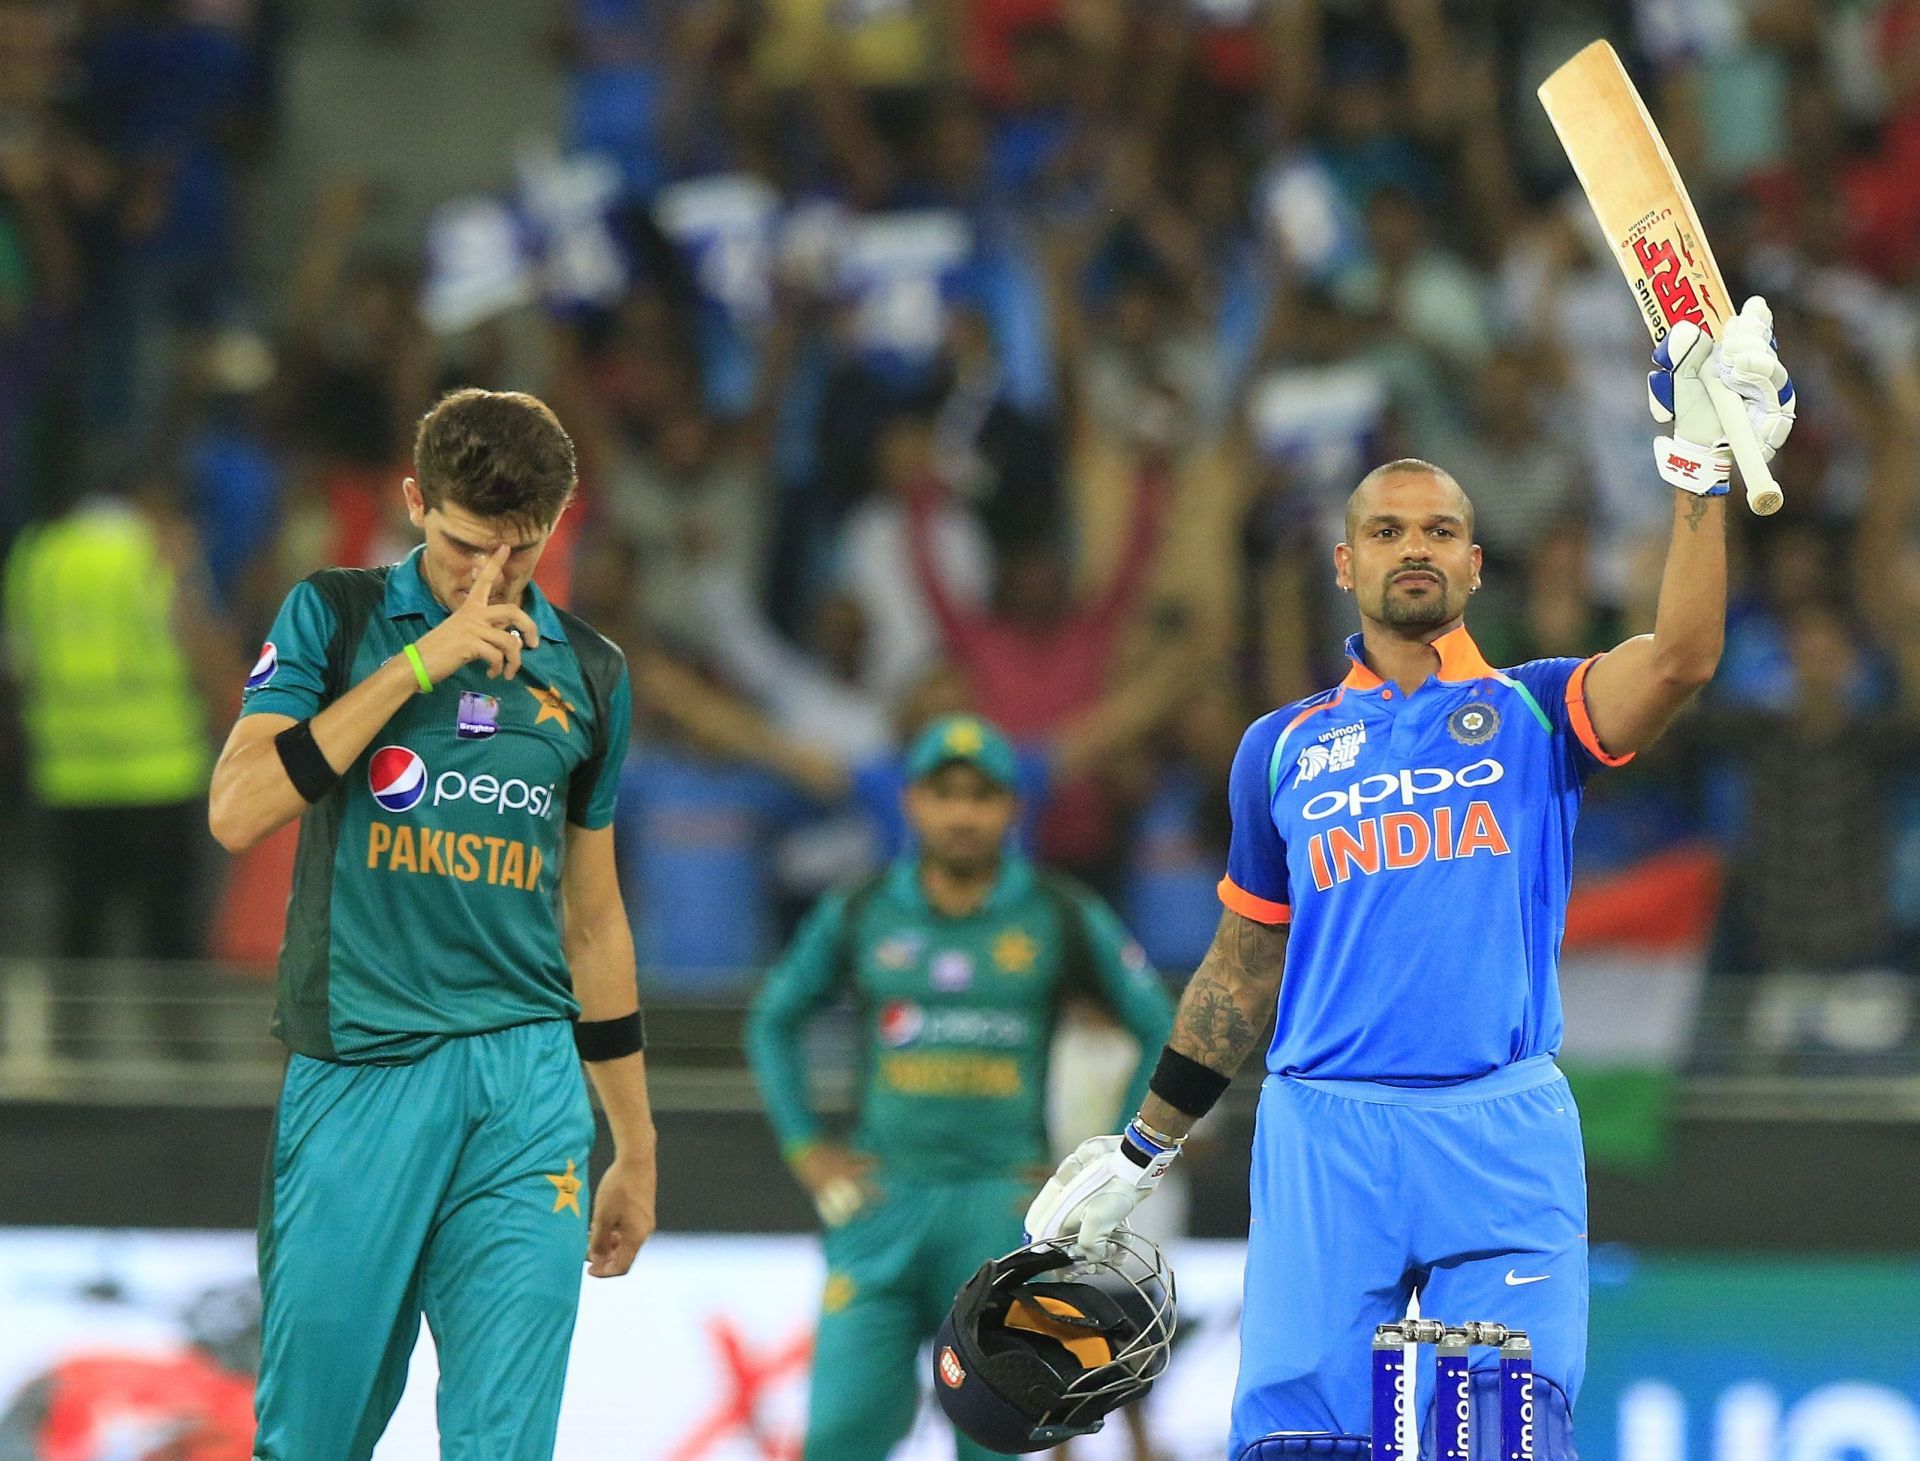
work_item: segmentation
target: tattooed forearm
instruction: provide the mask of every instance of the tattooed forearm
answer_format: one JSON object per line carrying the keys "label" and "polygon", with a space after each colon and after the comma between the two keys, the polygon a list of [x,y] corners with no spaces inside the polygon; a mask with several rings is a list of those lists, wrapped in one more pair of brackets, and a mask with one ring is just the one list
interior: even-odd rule
{"label": "tattooed forearm", "polygon": [[1179,1004],[1172,1041],[1174,1049],[1224,1074],[1234,1074],[1262,1035],[1278,994],[1287,938],[1286,925],[1267,926],[1230,911],[1224,912],[1212,944]]}
{"label": "tattooed forearm", "polygon": [[[1288,933],[1286,926],[1267,926],[1228,910],[1223,914],[1212,944],[1179,1002],[1170,1043],[1175,1051],[1227,1076],[1234,1075],[1257,1046],[1272,1014],[1282,977]],[[1194,1119],[1151,1093],[1141,1107],[1141,1117],[1152,1127],[1170,1136],[1185,1136]]]}
{"label": "tattooed forearm", "polygon": [[1688,507],[1684,521],[1689,530],[1697,532],[1699,526],[1707,514],[1709,499],[1705,496],[1695,496]]}

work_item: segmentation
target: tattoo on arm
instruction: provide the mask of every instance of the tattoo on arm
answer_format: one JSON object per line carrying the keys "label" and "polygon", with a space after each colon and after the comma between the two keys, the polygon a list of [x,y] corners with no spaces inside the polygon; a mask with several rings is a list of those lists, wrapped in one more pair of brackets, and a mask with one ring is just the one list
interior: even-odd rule
{"label": "tattoo on arm", "polygon": [[1703,495],[1696,495],[1688,506],[1685,521],[1689,530],[1695,533],[1707,514],[1709,499]]}
{"label": "tattoo on arm", "polygon": [[1267,926],[1230,911],[1223,914],[1211,947],[1179,1003],[1171,1044],[1176,1051],[1228,1076],[1236,1072],[1259,1041],[1275,1003],[1283,969],[1288,930],[1285,925]]}

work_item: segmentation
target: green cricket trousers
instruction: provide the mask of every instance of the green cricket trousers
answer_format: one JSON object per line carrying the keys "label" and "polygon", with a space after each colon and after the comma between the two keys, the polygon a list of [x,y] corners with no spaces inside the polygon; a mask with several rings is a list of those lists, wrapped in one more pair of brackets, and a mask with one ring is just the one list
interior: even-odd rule
{"label": "green cricket trousers", "polygon": [[[1024,1212],[1038,1186],[1030,1177],[995,1177],[965,1181],[912,1180],[883,1174],[879,1176],[880,1197],[823,1238],[828,1270],[810,1384],[809,1419],[803,1461],[882,1461],[911,1428],[923,1386],[919,1354],[949,1312],[956,1292],[982,1263],[1021,1246]],[[994,1461],[996,1454],[956,1436],[959,1461]]]}
{"label": "green cricket trousers", "polygon": [[432,1331],[439,1361],[438,1417],[443,1461],[550,1461],[588,1238],[587,1167],[595,1125],[568,1022],[546,1021],[450,1040],[409,1064],[346,1064],[292,1056],[277,1109],[262,1199],[258,1254],[264,1311],[255,1450],[256,1461],[360,1461],[369,1457],[400,1398],[423,1314]]}

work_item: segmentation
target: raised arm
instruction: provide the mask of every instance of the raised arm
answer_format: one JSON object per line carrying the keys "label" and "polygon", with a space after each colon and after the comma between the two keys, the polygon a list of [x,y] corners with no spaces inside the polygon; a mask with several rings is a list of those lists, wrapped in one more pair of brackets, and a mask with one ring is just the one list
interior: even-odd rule
{"label": "raised arm", "polygon": [[1104,765],[1163,725],[1213,669],[1184,635],[1154,653],[1090,708],[1071,720],[1055,740],[1049,773],[1061,783],[1069,782]]}
{"label": "raised arm", "polygon": [[852,781],[847,766],[830,752],[781,735],[761,711],[714,687],[692,670],[655,651],[641,651],[633,657],[633,673],[647,707],[672,722],[709,752],[758,765],[793,783],[820,802],[838,802],[851,793]]}
{"label": "raised arm", "polygon": [[1672,426],[1673,436],[1657,438],[1655,456],[1661,475],[1678,490],[1652,634],[1633,637],[1595,662],[1585,678],[1585,705],[1595,737],[1610,758],[1625,758],[1655,740],[1682,705],[1713,677],[1722,650],[1726,615],[1726,518],[1731,462],[1703,377],[1717,369],[1722,353],[1729,364],[1726,381],[1750,401],[1756,436],[1769,453],[1783,443],[1793,421],[1793,389],[1771,346],[1771,315],[1757,298],[1726,326],[1722,348],[1689,324],[1677,325],[1655,353],[1657,369],[1649,379],[1657,419]]}
{"label": "raised arm", "polygon": [[910,560],[919,586],[947,644],[958,655],[964,657],[973,636],[974,620],[953,597],[941,571],[935,534],[935,516],[939,503],[939,488],[930,480],[913,487],[906,497],[906,533]]}
{"label": "raised arm", "polygon": [[1127,537],[1119,561],[1091,611],[1102,632],[1115,637],[1139,595],[1160,541],[1160,530],[1171,496],[1172,484],[1169,472],[1159,464],[1142,465],[1135,487]]}
{"label": "raised arm", "polygon": [[1585,679],[1585,701],[1596,739],[1611,757],[1628,757],[1653,741],[1668,725],[1681,706],[1713,677],[1722,650],[1726,611],[1726,497],[1696,497],[1676,493],[1671,533],[1653,633],[1631,638],[1596,660]]}

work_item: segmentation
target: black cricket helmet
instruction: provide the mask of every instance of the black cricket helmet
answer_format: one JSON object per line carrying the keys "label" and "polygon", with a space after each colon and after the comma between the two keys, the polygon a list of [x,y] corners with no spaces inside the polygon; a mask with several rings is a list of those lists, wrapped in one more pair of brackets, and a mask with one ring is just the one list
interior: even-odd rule
{"label": "black cricket helmet", "polygon": [[933,1344],[934,1390],[948,1419],[969,1439],[1000,1454],[1027,1454],[1100,1429],[1107,1414],[1144,1396],[1168,1362],[1176,1320],[1174,1275],[1153,1243],[1123,1227],[1115,1231],[1107,1258],[1078,1258],[1065,1237],[1038,1242],[986,1263],[963,1285]]}

